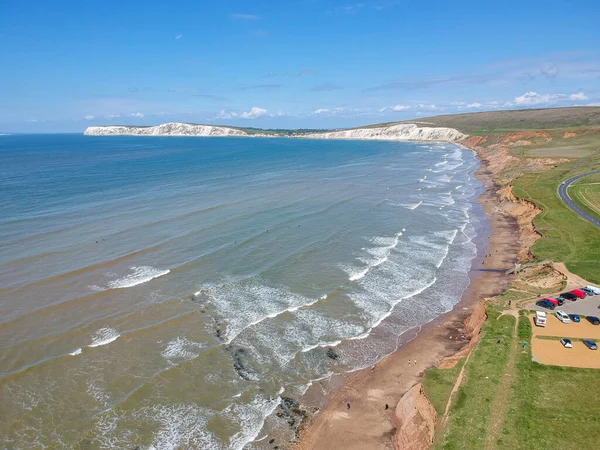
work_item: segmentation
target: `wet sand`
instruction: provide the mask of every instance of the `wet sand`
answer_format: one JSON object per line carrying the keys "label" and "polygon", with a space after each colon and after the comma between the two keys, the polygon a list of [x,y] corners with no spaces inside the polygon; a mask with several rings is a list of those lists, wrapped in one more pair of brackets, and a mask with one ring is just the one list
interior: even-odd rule
{"label": "wet sand", "polygon": [[505,271],[513,266],[519,247],[516,221],[511,217],[502,213],[498,201],[492,175],[483,161],[475,176],[484,183],[485,192],[477,199],[490,219],[491,231],[488,241],[489,247],[486,255],[480,255],[474,260],[471,272],[472,283],[453,310],[425,326],[416,334],[403,336],[403,341],[415,337],[392,354],[380,361],[373,371],[369,368],[332,380],[327,384],[314,384],[304,397],[310,406],[311,399],[329,394],[324,407],[310,419],[293,448],[297,450],[335,450],[339,449],[352,450],[390,449],[395,431],[393,412],[400,398],[421,379],[425,369],[436,366],[445,358],[454,354],[469,342],[463,331],[463,323],[474,307],[481,299],[499,294],[508,287],[512,277],[505,275]]}

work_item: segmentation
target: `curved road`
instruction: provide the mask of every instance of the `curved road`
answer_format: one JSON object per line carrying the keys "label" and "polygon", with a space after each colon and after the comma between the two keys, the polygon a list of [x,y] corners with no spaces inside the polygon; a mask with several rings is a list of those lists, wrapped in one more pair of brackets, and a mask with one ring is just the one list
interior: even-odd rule
{"label": "curved road", "polygon": [[595,225],[596,227],[600,228],[600,220],[599,220],[585,211],[580,207],[572,200],[568,194],[568,187],[575,181],[588,176],[596,173],[600,173],[600,169],[592,172],[581,174],[570,178],[560,184],[558,190],[558,194],[561,200],[572,210],[581,217]]}

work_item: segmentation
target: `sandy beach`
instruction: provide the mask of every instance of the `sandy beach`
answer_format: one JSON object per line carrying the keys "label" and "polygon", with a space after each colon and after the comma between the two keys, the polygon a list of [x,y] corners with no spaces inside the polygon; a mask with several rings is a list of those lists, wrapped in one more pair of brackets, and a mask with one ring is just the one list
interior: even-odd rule
{"label": "sandy beach", "polygon": [[326,400],[325,406],[307,421],[294,448],[298,450],[355,449],[392,449],[397,425],[395,410],[399,401],[406,392],[421,380],[424,370],[439,365],[441,361],[455,354],[468,345],[470,337],[464,329],[464,321],[469,318],[475,306],[484,298],[497,295],[507,288],[512,278],[504,274],[513,264],[519,251],[518,228],[514,218],[502,212],[494,183],[486,163],[483,159],[475,176],[484,183],[485,191],[478,199],[490,220],[491,229],[487,254],[480,255],[474,260],[471,272],[472,283],[453,310],[423,327],[416,336],[406,336],[403,341],[414,338],[378,363],[374,369],[369,368],[355,372],[328,384],[327,388],[318,384],[313,385],[305,396],[310,405],[310,396],[318,396],[335,386]]}

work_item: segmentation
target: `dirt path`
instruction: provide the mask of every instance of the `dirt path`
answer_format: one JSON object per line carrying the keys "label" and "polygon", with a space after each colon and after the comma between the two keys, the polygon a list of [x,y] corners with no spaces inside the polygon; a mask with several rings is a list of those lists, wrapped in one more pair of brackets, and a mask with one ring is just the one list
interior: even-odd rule
{"label": "dirt path", "polygon": [[518,345],[517,344],[518,311],[512,310],[504,313],[503,315],[512,315],[516,318],[512,339],[510,344],[511,346],[504,374],[498,387],[495,395],[492,409],[492,413],[488,427],[484,449],[489,450],[496,448],[496,443],[499,437],[504,422],[504,418],[508,407],[511,383],[513,378]]}
{"label": "dirt path", "polygon": [[449,415],[450,408],[452,404],[452,400],[455,394],[459,388],[462,382],[465,370],[471,356],[476,346],[471,350],[467,356],[449,396],[448,401],[446,405],[444,413],[441,420],[441,425],[438,429],[444,429],[447,423]]}

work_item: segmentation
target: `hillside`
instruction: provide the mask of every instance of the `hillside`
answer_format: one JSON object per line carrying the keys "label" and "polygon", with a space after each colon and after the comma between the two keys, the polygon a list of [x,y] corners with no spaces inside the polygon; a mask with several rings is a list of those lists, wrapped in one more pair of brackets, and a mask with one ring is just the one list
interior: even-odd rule
{"label": "hillside", "polygon": [[[442,115],[418,119],[419,125],[424,126],[429,125],[454,128],[464,133],[473,135],[490,134],[497,134],[516,131],[539,130],[579,127],[600,127],[600,106],[576,107],[514,110],[468,113],[464,114]],[[415,122],[415,120],[399,122],[406,123]]]}

